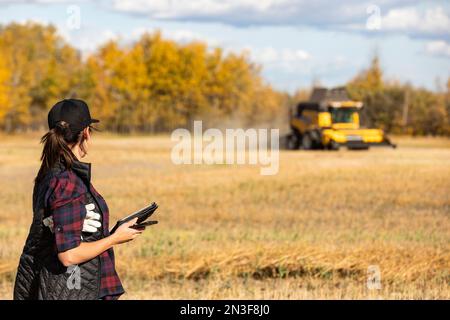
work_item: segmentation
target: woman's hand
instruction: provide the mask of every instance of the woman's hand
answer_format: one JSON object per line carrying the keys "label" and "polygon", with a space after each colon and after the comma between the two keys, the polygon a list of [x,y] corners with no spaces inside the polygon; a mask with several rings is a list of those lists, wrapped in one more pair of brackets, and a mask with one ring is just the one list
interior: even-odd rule
{"label": "woman's hand", "polygon": [[69,250],[59,253],[58,257],[64,266],[68,267],[68,266],[82,263],[92,259],[117,244],[125,243],[134,239],[142,233],[144,229],[138,229],[130,228],[137,222],[137,218],[122,225],[110,236],[93,242],[81,242],[79,246]]}
{"label": "woman's hand", "polygon": [[119,244],[131,241],[137,237],[142,233],[144,229],[136,229],[131,227],[137,222],[137,218],[134,219],[124,224],[123,224],[110,236],[113,241],[113,244]]}

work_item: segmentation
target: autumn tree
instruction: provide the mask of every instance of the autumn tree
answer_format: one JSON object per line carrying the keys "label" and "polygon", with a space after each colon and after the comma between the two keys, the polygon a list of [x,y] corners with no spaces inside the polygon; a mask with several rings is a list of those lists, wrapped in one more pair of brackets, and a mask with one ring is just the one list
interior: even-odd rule
{"label": "autumn tree", "polygon": [[380,64],[379,56],[376,53],[373,57],[369,68],[361,72],[352,80],[347,84],[347,89],[351,97],[356,100],[363,101],[366,107],[363,110],[360,120],[370,126],[376,126],[385,127],[387,121],[392,116],[387,108],[384,92],[383,73]]}
{"label": "autumn tree", "polygon": [[365,105],[363,112],[363,120],[369,125],[383,128],[389,132],[406,133],[416,135],[429,135],[448,134],[450,130],[449,115],[449,110],[446,106],[446,102],[445,93],[435,92],[421,88],[415,88],[409,84],[403,84],[396,82],[390,82],[383,79],[383,73],[380,65],[379,58],[375,55],[369,68],[358,74],[354,79],[349,82],[347,87],[352,98],[363,101]]}
{"label": "autumn tree", "polygon": [[[102,120],[101,128],[117,132],[166,132],[179,127],[190,128],[194,120],[201,119],[205,125],[223,128],[228,126],[253,127],[265,126],[282,128],[287,125],[288,106],[305,99],[308,92],[303,89],[291,96],[277,90],[265,82],[261,74],[261,66],[252,62],[247,52],[236,53],[226,52],[220,48],[210,48],[204,43],[196,41],[183,44],[164,38],[160,32],[146,33],[133,43],[125,45],[110,40],[82,60],[79,53],[61,38],[54,27],[29,22],[24,24],[13,23],[6,26],[0,26],[0,129],[7,131],[37,129],[45,126],[47,110],[58,100],[68,97],[78,97],[86,100],[90,106],[94,115]],[[447,92],[436,92],[385,80],[378,56],[374,55],[369,67],[358,74],[347,85],[351,98],[365,102],[361,121],[366,125],[380,127],[388,131],[415,134],[450,134],[449,116],[450,108],[450,78],[447,84]]]}
{"label": "autumn tree", "polygon": [[6,64],[6,61],[4,57],[4,53],[0,50],[0,124],[4,123],[5,118],[9,111],[10,101],[9,102],[10,96],[10,90],[9,83],[10,75],[10,71]]}
{"label": "autumn tree", "polygon": [[71,95],[73,89],[79,81],[78,69],[73,67],[81,64],[77,51],[68,45],[57,35],[56,30],[53,26],[45,26],[31,22],[24,24],[13,23],[5,27],[0,27],[0,50],[2,57],[2,70],[3,76],[7,75],[6,83],[8,87],[7,94],[7,103],[0,106],[3,115],[1,126],[7,131],[29,128],[36,128],[43,124],[42,115],[55,100]]}

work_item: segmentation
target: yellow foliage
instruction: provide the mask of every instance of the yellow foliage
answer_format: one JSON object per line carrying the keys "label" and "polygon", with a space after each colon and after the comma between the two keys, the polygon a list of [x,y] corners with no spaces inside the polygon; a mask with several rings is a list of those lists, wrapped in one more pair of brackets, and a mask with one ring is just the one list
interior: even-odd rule
{"label": "yellow foliage", "polygon": [[[205,127],[230,125],[275,127],[282,128],[287,126],[288,106],[305,99],[306,90],[299,91],[291,97],[274,89],[263,80],[260,66],[251,62],[247,53],[226,53],[220,48],[210,48],[203,42],[194,42],[183,44],[163,38],[160,32],[143,34],[135,43],[124,46],[115,41],[110,41],[82,60],[78,51],[63,41],[53,26],[28,22],[24,24],[12,23],[0,28],[0,129],[8,131],[45,128],[47,111],[55,102],[64,98],[75,97],[85,99],[92,108],[91,113],[102,120],[101,126],[108,130],[120,132],[140,131],[145,132],[156,132],[169,131],[178,127],[191,127],[193,120],[202,119],[205,123]],[[352,99],[361,100],[367,105],[362,114],[362,124],[374,125],[389,131],[399,131],[417,134],[450,134],[449,93],[436,93],[404,85],[384,83],[379,60],[375,55],[370,67],[357,75],[347,86]]]}
{"label": "yellow foliage", "polygon": [[271,118],[284,107],[282,95],[263,84],[258,67],[249,62],[247,56],[231,54],[224,56],[220,49],[216,49],[211,52],[204,43],[198,42],[179,44],[170,40],[163,39],[160,32],[145,34],[130,47],[121,48],[115,42],[111,42],[100,48],[86,63],[86,71],[92,83],[88,94],[95,113],[102,118],[104,125],[109,129],[121,132],[135,130],[151,132],[168,130],[181,126],[189,127],[196,117],[211,115],[222,120],[223,116],[234,116],[238,113],[248,124],[253,121]]}
{"label": "yellow foliage", "polygon": [[[61,38],[57,35],[56,30],[53,26],[45,26],[30,22],[25,24],[19,24],[13,23],[0,30],[0,44],[3,84],[8,87],[2,90],[8,92],[3,100],[6,104],[1,107],[3,116],[0,125],[6,130],[25,129],[29,126],[36,127],[45,122],[45,112],[54,101],[69,95],[79,82],[77,73],[78,69],[73,67],[80,65],[80,59],[76,50],[64,43]],[[5,71],[7,67],[10,71]]]}
{"label": "yellow foliage", "polygon": [[9,90],[8,81],[10,77],[10,71],[7,67],[5,61],[3,52],[0,49],[0,123],[4,118],[7,112],[7,109],[10,103],[9,100]]}

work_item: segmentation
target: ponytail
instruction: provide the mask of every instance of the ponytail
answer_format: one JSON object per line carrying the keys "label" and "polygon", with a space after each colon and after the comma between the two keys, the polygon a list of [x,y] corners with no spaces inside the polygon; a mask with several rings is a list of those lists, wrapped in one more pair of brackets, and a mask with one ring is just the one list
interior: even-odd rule
{"label": "ponytail", "polygon": [[41,139],[41,143],[44,145],[41,157],[41,167],[35,180],[36,182],[42,179],[47,172],[59,162],[61,162],[69,170],[72,166],[73,162],[77,160],[75,156],[71,150],[70,145],[80,142],[82,143],[84,139],[82,131],[74,133],[71,130],[68,123],[61,121],[56,124],[56,126],[47,132]]}

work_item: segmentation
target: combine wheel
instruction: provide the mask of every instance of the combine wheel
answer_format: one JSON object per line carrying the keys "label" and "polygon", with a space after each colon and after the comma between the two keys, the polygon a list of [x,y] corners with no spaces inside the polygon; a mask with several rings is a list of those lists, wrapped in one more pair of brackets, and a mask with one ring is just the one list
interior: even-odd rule
{"label": "combine wheel", "polygon": [[311,150],[313,147],[313,142],[311,137],[309,133],[305,133],[302,138],[302,149],[307,150]]}
{"label": "combine wheel", "polygon": [[287,138],[287,148],[290,150],[296,150],[299,148],[300,144],[299,138],[298,137],[295,133],[291,133]]}

